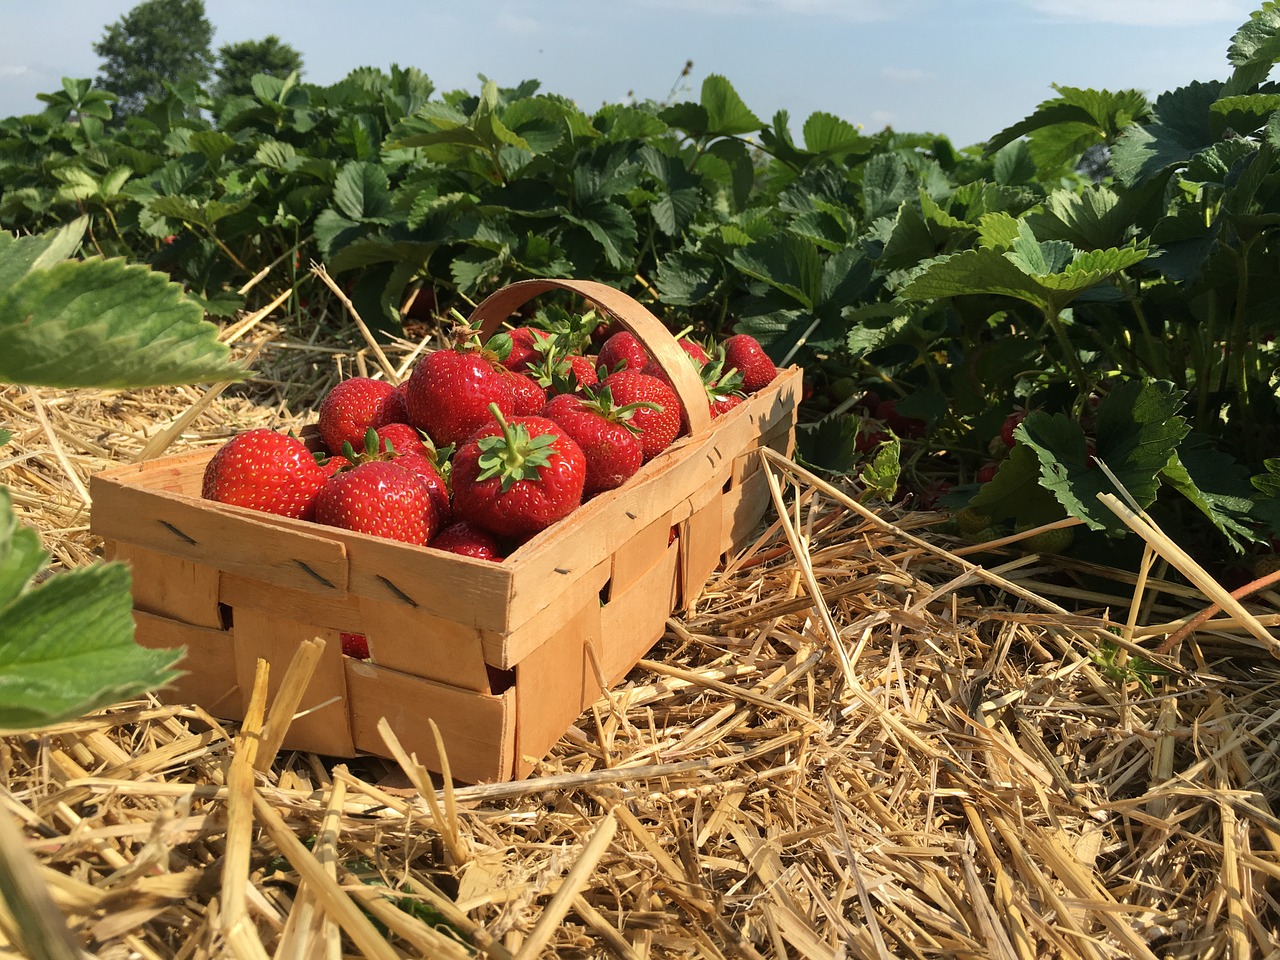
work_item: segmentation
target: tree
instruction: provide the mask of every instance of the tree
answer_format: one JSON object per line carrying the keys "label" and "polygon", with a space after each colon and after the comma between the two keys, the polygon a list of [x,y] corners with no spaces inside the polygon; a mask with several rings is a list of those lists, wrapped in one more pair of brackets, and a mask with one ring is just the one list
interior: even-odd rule
{"label": "tree", "polygon": [[303,65],[301,54],[290,45],[281,41],[274,33],[259,41],[251,40],[225,44],[220,49],[215,81],[211,93],[218,98],[229,96],[251,94],[251,78],[257,74],[268,74],[283,79],[296,70],[301,73]]}
{"label": "tree", "polygon": [[207,82],[214,60],[211,50],[213,28],[206,16],[203,0],[144,0],[105,30],[103,37],[92,49],[103,59],[100,85],[118,95],[117,112],[123,115],[139,113],[148,100],[163,95],[164,82],[175,83],[190,81],[200,84]]}

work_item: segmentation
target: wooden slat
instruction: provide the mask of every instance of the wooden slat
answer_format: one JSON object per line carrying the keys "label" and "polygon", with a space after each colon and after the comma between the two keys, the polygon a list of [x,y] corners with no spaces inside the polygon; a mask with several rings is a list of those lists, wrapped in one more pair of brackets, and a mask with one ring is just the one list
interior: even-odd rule
{"label": "wooden slat", "polygon": [[177,668],[184,672],[174,683],[158,692],[161,699],[170,704],[199,703],[213,715],[236,721],[243,717],[243,702],[236,673],[233,639],[229,633],[193,625],[135,610],[133,615],[136,627],[135,638],[139,645],[149,648],[166,648],[185,647],[185,653]]}
{"label": "wooden slat", "polygon": [[346,549],[339,539],[314,533],[327,528],[276,517],[287,525],[262,520],[267,515],[159,490],[132,486],[99,475],[92,478],[92,530],[105,539],[134,544],[216,568],[253,577],[284,587],[329,595],[346,593],[348,579]]}
{"label": "wooden slat", "polygon": [[289,725],[283,744],[286,749],[304,750],[337,757],[351,757],[356,753],[349,722],[349,705],[343,659],[338,631],[283,617],[266,610],[244,609],[234,613],[235,665],[241,691],[247,696],[251,689],[258,659],[266,660],[271,666],[268,691],[273,699],[300,642],[318,637],[327,641],[324,650],[299,705],[299,711],[313,711],[297,718]]}
{"label": "wooden slat", "polygon": [[378,721],[385,717],[407,752],[414,753],[429,770],[440,770],[440,761],[428,720],[434,720],[441,732],[453,777],[471,783],[505,780],[511,778],[515,738],[515,700],[513,690],[499,697],[462,690],[347,658],[345,666],[352,713],[352,731],[358,750],[384,756],[388,749],[377,729]]}
{"label": "wooden slat", "polygon": [[199,626],[220,629],[219,598],[220,571],[213,567],[158,552],[134,544],[113,542],[114,559],[128,563],[131,569],[132,591],[135,609]]}
{"label": "wooden slat", "polygon": [[598,658],[603,675],[610,686],[621,680],[661,637],[665,629],[667,613],[674,605],[676,598],[676,576],[678,564],[678,547],[674,544],[664,550],[659,561],[625,591],[615,591],[611,600],[601,611],[602,644]]}
{"label": "wooden slat", "polygon": [[600,685],[587,650],[589,646],[594,649],[596,658],[600,659],[602,642],[601,609],[598,599],[592,598],[559,625],[559,629],[544,643],[521,660],[516,668],[516,703],[517,731],[514,775],[524,777],[535,762],[544,756],[588,705],[601,695]]}
{"label": "wooden slat", "polygon": [[481,631],[423,613],[400,603],[375,601],[361,597],[359,601],[359,632],[366,634],[373,662],[394,670],[463,689],[486,693],[490,688],[484,657],[484,638]]}

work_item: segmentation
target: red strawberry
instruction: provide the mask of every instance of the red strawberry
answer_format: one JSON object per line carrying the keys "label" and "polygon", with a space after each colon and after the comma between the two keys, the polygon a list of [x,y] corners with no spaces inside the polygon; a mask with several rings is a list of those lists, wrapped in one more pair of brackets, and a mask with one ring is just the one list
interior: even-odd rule
{"label": "red strawberry", "polygon": [[623,369],[606,377],[602,385],[608,387],[615,403],[623,406],[643,403],[655,405],[650,408],[637,408],[630,419],[639,432],[645,461],[651,459],[671,444],[679,433],[681,426],[681,410],[678,397],[672,388],[662,380],[637,371]]}
{"label": "red strawberry", "polygon": [[710,411],[713,418],[721,416],[730,410],[744,402],[746,398],[742,393],[731,392],[712,396],[709,400]]}
{"label": "red strawberry", "polygon": [[458,445],[491,420],[488,409],[489,403],[497,403],[504,416],[513,416],[518,405],[511,380],[517,375],[496,366],[479,352],[447,349],[426,354],[415,366],[407,383],[406,398],[410,423],[422,430],[439,446]]}
{"label": "red strawberry", "polygon": [[207,464],[203,475],[202,496],[207,499],[297,519],[311,519],[318,494],[328,478],[325,469],[301,440],[266,428],[255,428],[239,434],[226,443]]}
{"label": "red strawberry", "polygon": [[686,353],[695,361],[699,368],[708,363],[711,359],[705,348],[697,342],[683,337],[678,337],[677,342]]}
{"label": "red strawberry", "polygon": [[491,409],[492,422],[481,429],[455,453],[451,472],[455,516],[501,537],[526,539],[569,514],[581,503],[586,467],[582,451],[557,423],[543,417],[513,417],[508,423],[495,404]]}
{"label": "red strawberry", "polygon": [[443,528],[427,545],[430,547],[478,559],[501,563],[505,555],[497,538],[488,532],[463,521],[456,521]]}
{"label": "red strawberry", "polygon": [[586,461],[586,471],[583,495],[584,500],[604,491],[619,486],[633,475],[643,463],[643,448],[637,431],[628,425],[637,407],[616,407],[607,386],[584,397],[573,394],[561,394],[554,397],[547,404],[544,415],[558,423],[582,450]]}
{"label": "red strawberry", "polygon": [[539,414],[546,403],[547,393],[541,384],[530,375],[509,372],[503,375],[514,398],[513,414],[518,416]]}
{"label": "red strawberry", "polygon": [[370,654],[367,637],[363,634],[357,633],[341,632],[340,639],[343,654],[361,660],[370,660]]}
{"label": "red strawberry", "polygon": [[330,478],[316,498],[315,518],[319,523],[413,544],[424,545],[441,524],[427,483],[413,472],[395,463],[382,461],[371,461],[359,464]]}
{"label": "red strawberry", "polygon": [[362,443],[367,429],[407,420],[407,414],[402,397],[395,386],[385,381],[362,377],[351,377],[340,382],[327,393],[320,406],[318,427],[327,449],[333,454],[341,454],[343,442],[358,448]]}
{"label": "red strawberry", "polygon": [[1007,416],[1003,422],[1000,429],[1000,437],[1006,448],[1012,448],[1016,443],[1015,431],[1025,418],[1027,414],[1025,410],[1017,410]]}
{"label": "red strawberry", "polygon": [[351,461],[344,456],[330,456],[318,461],[323,471],[326,478],[332,476],[336,473],[352,465]]}
{"label": "red strawberry", "polygon": [[505,367],[515,372],[524,372],[537,361],[539,354],[536,342],[550,338],[549,332],[534,327],[520,326],[499,333],[490,338],[485,345],[486,349],[494,352]]}
{"label": "red strawberry", "polygon": [[429,448],[417,430],[409,424],[396,422],[376,428],[376,434],[380,450],[386,451],[388,443],[393,453],[401,455],[417,454],[427,455]]}
{"label": "red strawberry", "polygon": [[609,373],[614,372],[621,367],[638,371],[642,369],[650,360],[649,354],[635,335],[626,330],[621,330],[608,338],[599,349],[597,363]]}
{"label": "red strawberry", "polygon": [[548,398],[557,394],[580,392],[583,387],[596,384],[599,379],[592,359],[579,354],[567,353],[563,348],[551,347],[544,350],[537,361],[529,368],[528,373],[544,390]]}
{"label": "red strawberry", "polygon": [[448,486],[438,462],[426,451],[394,455],[391,461],[413,473],[425,482],[429,490],[440,525],[448,523],[452,516],[451,500]]}
{"label": "red strawberry", "polygon": [[736,334],[726,339],[723,344],[725,359],[724,364],[726,369],[731,368],[740,372],[743,378],[743,390],[748,394],[755,393],[773,380],[777,374],[776,366],[758,342],[749,334]]}

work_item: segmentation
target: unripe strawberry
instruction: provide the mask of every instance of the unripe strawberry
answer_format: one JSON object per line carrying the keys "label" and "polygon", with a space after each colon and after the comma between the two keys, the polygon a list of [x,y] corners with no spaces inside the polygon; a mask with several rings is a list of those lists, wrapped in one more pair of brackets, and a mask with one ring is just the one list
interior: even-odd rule
{"label": "unripe strawberry", "polygon": [[962,534],[972,534],[991,526],[992,522],[991,515],[968,505],[955,513],[955,519],[958,527]]}
{"label": "unripe strawberry", "polygon": [[326,470],[301,440],[266,428],[255,428],[237,435],[219,449],[206,465],[202,480],[202,498],[297,519],[311,519],[317,495],[328,479]]}
{"label": "unripe strawberry", "polygon": [[1074,543],[1075,531],[1073,527],[1063,527],[1055,529],[1043,531],[1021,541],[1019,545],[1028,552],[1044,554],[1056,554],[1064,552]]}
{"label": "unripe strawberry", "polygon": [[425,481],[411,471],[395,463],[383,461],[371,461],[359,464],[330,478],[316,498],[315,519],[319,523],[417,545],[424,545],[441,525],[429,488]]}

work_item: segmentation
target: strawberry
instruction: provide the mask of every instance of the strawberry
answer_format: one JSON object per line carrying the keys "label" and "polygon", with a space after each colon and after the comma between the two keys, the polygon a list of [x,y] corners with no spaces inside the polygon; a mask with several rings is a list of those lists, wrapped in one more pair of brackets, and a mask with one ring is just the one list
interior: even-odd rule
{"label": "strawberry", "polygon": [[651,360],[647,351],[634,334],[624,329],[613,334],[600,347],[597,360],[599,366],[609,373],[625,368],[639,371]]}
{"label": "strawberry", "polygon": [[546,331],[531,326],[520,326],[496,334],[486,342],[486,349],[494,352],[505,367],[514,372],[524,372],[537,362],[539,353],[537,345],[539,341],[549,339],[551,335]]}
{"label": "strawberry", "polygon": [[918,438],[924,435],[927,429],[926,421],[902,415],[897,410],[897,402],[892,399],[880,401],[875,410],[875,418],[881,420],[898,436],[906,438]]}
{"label": "strawberry", "polygon": [[630,422],[639,431],[645,462],[651,459],[671,444],[679,433],[681,426],[681,410],[678,397],[672,388],[662,380],[637,371],[624,368],[606,377],[602,384],[610,390],[614,403],[621,405],[650,404],[650,407],[636,407]]}
{"label": "strawberry", "polygon": [[444,527],[428,544],[429,547],[479,559],[500,563],[506,556],[497,538],[486,531],[464,521],[456,521]]}
{"label": "strawberry", "polygon": [[743,377],[743,390],[748,394],[755,393],[771,382],[777,375],[776,366],[756,339],[747,334],[736,334],[726,339],[723,344],[725,358],[724,362],[726,369],[731,368],[737,370]]}
{"label": "strawberry", "polygon": [[410,470],[396,463],[383,461],[368,461],[338,473],[329,479],[316,498],[315,519],[319,523],[412,544],[424,545],[441,524],[428,484]]}
{"label": "strawberry", "polygon": [[427,434],[437,446],[457,445],[469,438],[476,430],[490,421],[489,404],[496,403],[504,416],[513,416],[517,408],[514,380],[518,375],[505,370],[477,351],[446,349],[427,354],[415,366],[407,382],[406,395],[409,422]]}
{"label": "strawberry", "polygon": [[238,434],[219,449],[206,465],[202,482],[202,498],[297,519],[312,519],[317,495],[328,479],[325,469],[301,440],[266,428],[256,428]]}
{"label": "strawberry", "polygon": [[368,428],[407,420],[407,411],[402,397],[395,386],[385,381],[364,377],[351,377],[340,382],[327,393],[320,405],[318,427],[326,447],[331,454],[341,454],[343,443],[361,444]]}
{"label": "strawberry", "polygon": [[977,472],[976,477],[976,481],[981,484],[987,483],[994,479],[1001,465],[998,461],[988,461],[982,465]]}
{"label": "strawberry", "polygon": [[375,431],[378,448],[383,451],[389,450],[398,455],[417,454],[427,455],[430,449],[416,429],[407,423],[396,422],[377,427]]}
{"label": "strawberry", "polygon": [[444,473],[436,459],[424,450],[422,453],[414,452],[393,456],[391,461],[404,468],[420,478],[427,485],[440,525],[448,523],[452,516],[451,500],[448,486]]}
{"label": "strawberry", "polygon": [[547,400],[547,393],[543,386],[533,377],[525,374],[508,372],[502,375],[514,398],[513,415],[536,415],[540,413]]}
{"label": "strawberry", "polygon": [[543,415],[559,424],[582,450],[586,461],[586,471],[583,495],[584,500],[604,491],[621,485],[639,469],[643,461],[643,448],[637,431],[628,424],[638,406],[620,407],[614,404],[610,389],[603,387],[582,397],[574,394],[561,394],[553,397],[547,405]]}
{"label": "strawberry", "polygon": [[370,660],[370,652],[366,635],[358,633],[342,632],[340,638],[342,654],[361,660]]}
{"label": "strawberry", "polygon": [[537,381],[548,397],[559,394],[580,392],[583,387],[596,384],[598,380],[595,364],[586,356],[567,352],[563,345],[555,344],[549,346],[544,342],[541,354],[528,369],[528,375]]}
{"label": "strawberry", "polygon": [[581,503],[586,467],[582,451],[555,421],[536,416],[505,418],[495,403],[489,408],[493,419],[455,452],[451,474],[455,516],[501,537],[526,539],[569,514]]}
{"label": "strawberry", "polygon": [[1017,410],[1007,416],[1000,427],[1000,438],[1006,448],[1012,448],[1016,443],[1015,431],[1026,417],[1026,411]]}

